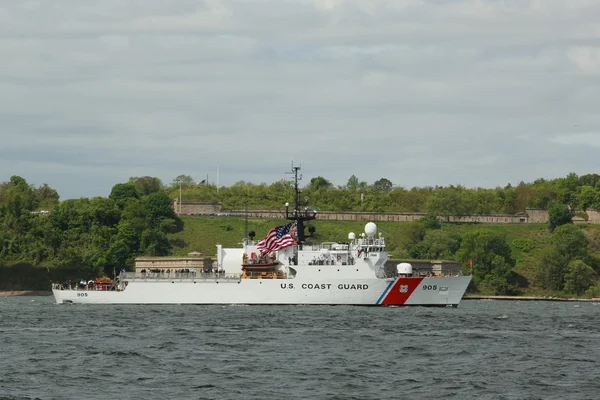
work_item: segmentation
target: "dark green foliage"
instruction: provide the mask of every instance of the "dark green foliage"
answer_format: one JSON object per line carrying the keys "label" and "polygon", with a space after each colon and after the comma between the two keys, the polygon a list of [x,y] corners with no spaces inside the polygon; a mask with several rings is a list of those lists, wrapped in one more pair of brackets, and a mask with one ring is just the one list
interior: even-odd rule
{"label": "dark green foliage", "polygon": [[[575,225],[569,224],[558,226],[553,232],[551,239],[552,247],[544,251],[541,255],[538,266],[537,275],[537,280],[541,287],[554,291],[560,291],[565,289],[565,285],[566,275],[569,270],[569,265],[576,260],[581,260],[585,265],[585,261],[596,262],[588,255],[588,241],[581,229]],[[576,286],[579,291],[581,282],[571,277],[572,281],[577,282],[571,284],[570,290]]]}
{"label": "dark green foliage", "polygon": [[332,187],[332,185],[330,181],[320,176],[314,178],[312,178],[310,182],[309,188],[314,191],[317,191],[321,189],[326,189]]}
{"label": "dark green foliage", "polygon": [[553,202],[548,209],[549,227],[551,232],[559,226],[572,223],[573,214],[567,205],[557,202]]}
{"label": "dark green foliage", "polygon": [[426,228],[421,224],[417,221],[407,223],[407,227],[405,230],[405,234],[402,240],[403,247],[409,249],[419,243],[424,239],[427,232]]}
{"label": "dark green foliage", "polygon": [[41,291],[50,290],[51,284],[49,273],[47,269],[42,267],[36,267],[28,263],[17,263],[10,266],[4,266],[0,265],[0,290],[39,290]]}
{"label": "dark green foliage", "polygon": [[473,193],[460,186],[452,186],[445,188],[438,188],[428,202],[428,212],[444,217],[448,219],[452,216],[461,216],[473,214],[477,206],[477,201]]}
{"label": "dark green foliage", "polygon": [[568,264],[564,278],[565,282],[565,292],[576,295],[583,295],[594,282],[597,276],[597,275],[594,269],[581,260],[573,260]]}
{"label": "dark green foliage", "polygon": [[[143,192],[149,195],[141,195],[133,182],[115,185],[109,198],[101,198],[68,200],[58,203],[58,197],[55,191],[45,185],[36,189],[29,186],[23,178],[13,177],[10,182],[0,185],[0,221],[4,228],[0,233],[0,264],[10,264],[18,261],[61,269],[78,270],[80,275],[112,275],[113,270],[131,266],[136,255],[168,255],[172,246],[165,235],[183,230],[183,222],[175,215],[170,198],[161,190],[155,191],[151,188],[153,179],[138,178],[134,181],[138,184],[142,181],[147,183]],[[53,206],[50,214],[31,212],[44,202]]]}
{"label": "dark green foliage", "polygon": [[163,191],[159,192],[153,193],[142,199],[142,206],[147,221],[153,225],[155,225],[164,219],[168,218],[172,219],[176,217],[171,200]]}
{"label": "dark green foliage", "polygon": [[171,187],[177,189],[181,187],[191,187],[196,185],[196,183],[192,177],[188,175],[178,175],[171,183]]}
{"label": "dark green foliage", "polygon": [[[567,177],[550,180],[539,179],[531,183],[521,182],[516,188],[509,184],[504,187],[468,189],[460,186],[412,188],[408,189],[396,186],[386,178],[382,178],[370,185],[352,174],[345,185],[337,186],[322,176],[315,177],[302,189],[301,202],[304,207],[304,197],[309,199],[308,207],[316,207],[322,210],[338,211],[413,212],[435,213],[439,216],[446,217],[475,214],[524,213],[527,208],[536,208],[547,209],[551,202],[565,196],[573,200],[573,204],[578,204],[591,208],[600,207],[600,196],[596,196],[592,203],[590,190],[581,187],[599,183],[592,175],[585,175],[578,179],[573,173]],[[219,203],[226,209],[243,209],[247,206],[250,210],[257,209],[281,209],[284,203],[293,199],[292,181],[277,181],[269,185],[240,181],[230,187],[222,187],[217,191],[216,185],[206,184],[196,184],[190,176],[181,175],[183,201]],[[175,178],[173,185],[166,189],[170,199],[179,198],[179,185]]]}
{"label": "dark green foliage", "polygon": [[409,254],[412,258],[419,259],[442,259],[449,260],[454,259],[456,253],[460,246],[461,240],[460,236],[455,234],[439,230],[430,230],[427,231],[423,240],[409,248]]}
{"label": "dark green foliage", "polygon": [[419,222],[427,229],[439,229],[441,228],[441,224],[435,214],[427,214],[426,216],[419,219]]}
{"label": "dark green foliage", "polygon": [[595,173],[593,174],[589,174],[583,175],[579,177],[579,183],[578,181],[579,186],[587,186],[596,187],[599,182],[600,184],[600,175]]}
{"label": "dark green foliage", "polygon": [[518,238],[518,239],[513,240],[512,245],[515,248],[520,250],[525,253],[529,253],[533,251],[535,248],[535,244],[533,240],[529,239],[522,238]]}
{"label": "dark green foliage", "polygon": [[576,201],[580,208],[584,211],[592,207],[596,208],[599,204],[598,203],[598,198],[599,192],[592,186],[580,186],[577,190],[576,197]]}
{"label": "dark green foliage", "polygon": [[567,205],[573,210],[577,205],[577,191],[579,184],[579,180],[578,176],[574,173],[570,173],[566,178],[561,178],[557,180],[558,185],[557,196],[557,200],[562,203]]}
{"label": "dark green foliage", "polygon": [[555,248],[547,248],[538,257],[538,265],[536,275],[536,281],[539,286],[550,291],[559,291],[563,289],[565,269],[568,262],[566,258],[561,256]]}
{"label": "dark green foliage", "polygon": [[153,193],[160,191],[163,187],[161,180],[157,178],[148,176],[142,177],[134,177],[130,178],[129,182],[134,184],[136,188],[138,193],[142,196],[146,196]]}
{"label": "dark green foliage", "polygon": [[168,255],[172,247],[164,232],[157,229],[147,229],[142,233],[141,242],[141,246],[140,244],[142,254],[149,256],[163,256]]}
{"label": "dark green foliage", "polygon": [[121,217],[121,211],[114,199],[97,197],[90,200],[90,213],[89,218],[99,225],[108,226],[110,227],[118,224]]}
{"label": "dark green foliage", "polygon": [[24,187],[29,188],[29,186],[24,178],[14,175],[12,176],[11,177],[9,183],[13,186],[20,186]]}
{"label": "dark green foliage", "polygon": [[122,207],[130,199],[139,199],[140,195],[134,183],[128,182],[130,183],[122,183],[116,184],[112,189],[109,198],[115,201],[118,205]]}
{"label": "dark green foliage", "polygon": [[349,191],[353,192],[365,189],[367,185],[366,182],[362,182],[354,175],[352,175],[348,180],[345,189]]}
{"label": "dark green foliage", "polygon": [[390,180],[385,178],[382,178],[373,183],[373,190],[376,192],[383,192],[387,193],[391,191],[393,189],[393,185],[391,181]]}
{"label": "dark green foliage", "polygon": [[588,256],[587,244],[588,246],[588,241],[581,229],[573,224],[562,225],[555,229],[552,235],[551,241],[554,249],[562,256],[566,256],[569,260],[576,259],[584,259]]}
{"label": "dark green foliage", "polygon": [[[456,254],[456,259],[465,263],[464,273],[473,273],[473,280],[476,285],[484,287],[495,294],[513,294],[517,292],[517,288],[515,284],[515,276],[512,270],[515,265],[511,250],[504,235],[492,231],[488,229],[480,229],[464,235],[459,249]],[[470,265],[465,265],[469,259],[473,263]]]}

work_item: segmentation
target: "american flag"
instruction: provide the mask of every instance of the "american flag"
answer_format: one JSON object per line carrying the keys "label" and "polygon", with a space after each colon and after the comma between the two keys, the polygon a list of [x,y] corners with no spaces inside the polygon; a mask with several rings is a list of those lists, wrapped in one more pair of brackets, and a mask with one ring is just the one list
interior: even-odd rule
{"label": "american flag", "polygon": [[270,230],[266,237],[260,241],[257,246],[257,250],[259,250],[261,254],[269,253],[275,251],[291,246],[297,242],[296,235],[296,222],[293,222],[286,225],[276,227]]}

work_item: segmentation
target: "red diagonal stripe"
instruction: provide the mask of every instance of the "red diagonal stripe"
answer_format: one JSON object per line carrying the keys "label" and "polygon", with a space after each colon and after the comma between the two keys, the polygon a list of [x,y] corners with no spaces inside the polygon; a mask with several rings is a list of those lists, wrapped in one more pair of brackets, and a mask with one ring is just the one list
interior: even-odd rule
{"label": "red diagonal stripe", "polygon": [[[412,278],[399,278],[393,286],[381,303],[385,305],[403,305],[410,296],[423,280],[423,277],[414,277]],[[400,290],[402,285],[407,287],[407,291],[403,293]]]}

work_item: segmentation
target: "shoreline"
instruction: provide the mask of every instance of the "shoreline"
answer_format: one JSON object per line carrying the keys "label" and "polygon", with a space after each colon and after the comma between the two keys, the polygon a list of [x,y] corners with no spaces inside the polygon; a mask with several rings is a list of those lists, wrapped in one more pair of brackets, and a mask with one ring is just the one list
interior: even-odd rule
{"label": "shoreline", "polygon": [[570,298],[548,297],[524,296],[490,296],[470,295],[468,296],[464,296],[461,300],[486,300],[517,301],[550,301],[573,302],[600,302],[600,298]]}
{"label": "shoreline", "polygon": [[50,296],[52,295],[52,291],[30,290],[15,290],[11,291],[0,291],[0,297],[15,296]]}

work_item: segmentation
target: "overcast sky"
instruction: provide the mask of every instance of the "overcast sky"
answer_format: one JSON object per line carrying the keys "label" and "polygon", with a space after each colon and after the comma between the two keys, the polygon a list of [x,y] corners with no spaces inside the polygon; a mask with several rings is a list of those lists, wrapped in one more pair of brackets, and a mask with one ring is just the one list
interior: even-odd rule
{"label": "overcast sky", "polygon": [[45,182],[58,191],[62,199],[108,195],[112,186],[133,176],[155,176],[169,184],[179,173],[215,182],[219,163],[219,184],[229,186],[240,180],[269,184],[282,178],[292,161],[302,164],[305,185],[314,176],[323,176],[337,185],[344,185],[352,174],[369,183],[383,177],[402,187],[458,184],[487,187],[576,174],[597,173],[600,139],[600,1],[596,0],[137,0],[104,0],[96,2],[76,0],[0,0],[0,182],[18,174],[37,186]]}

